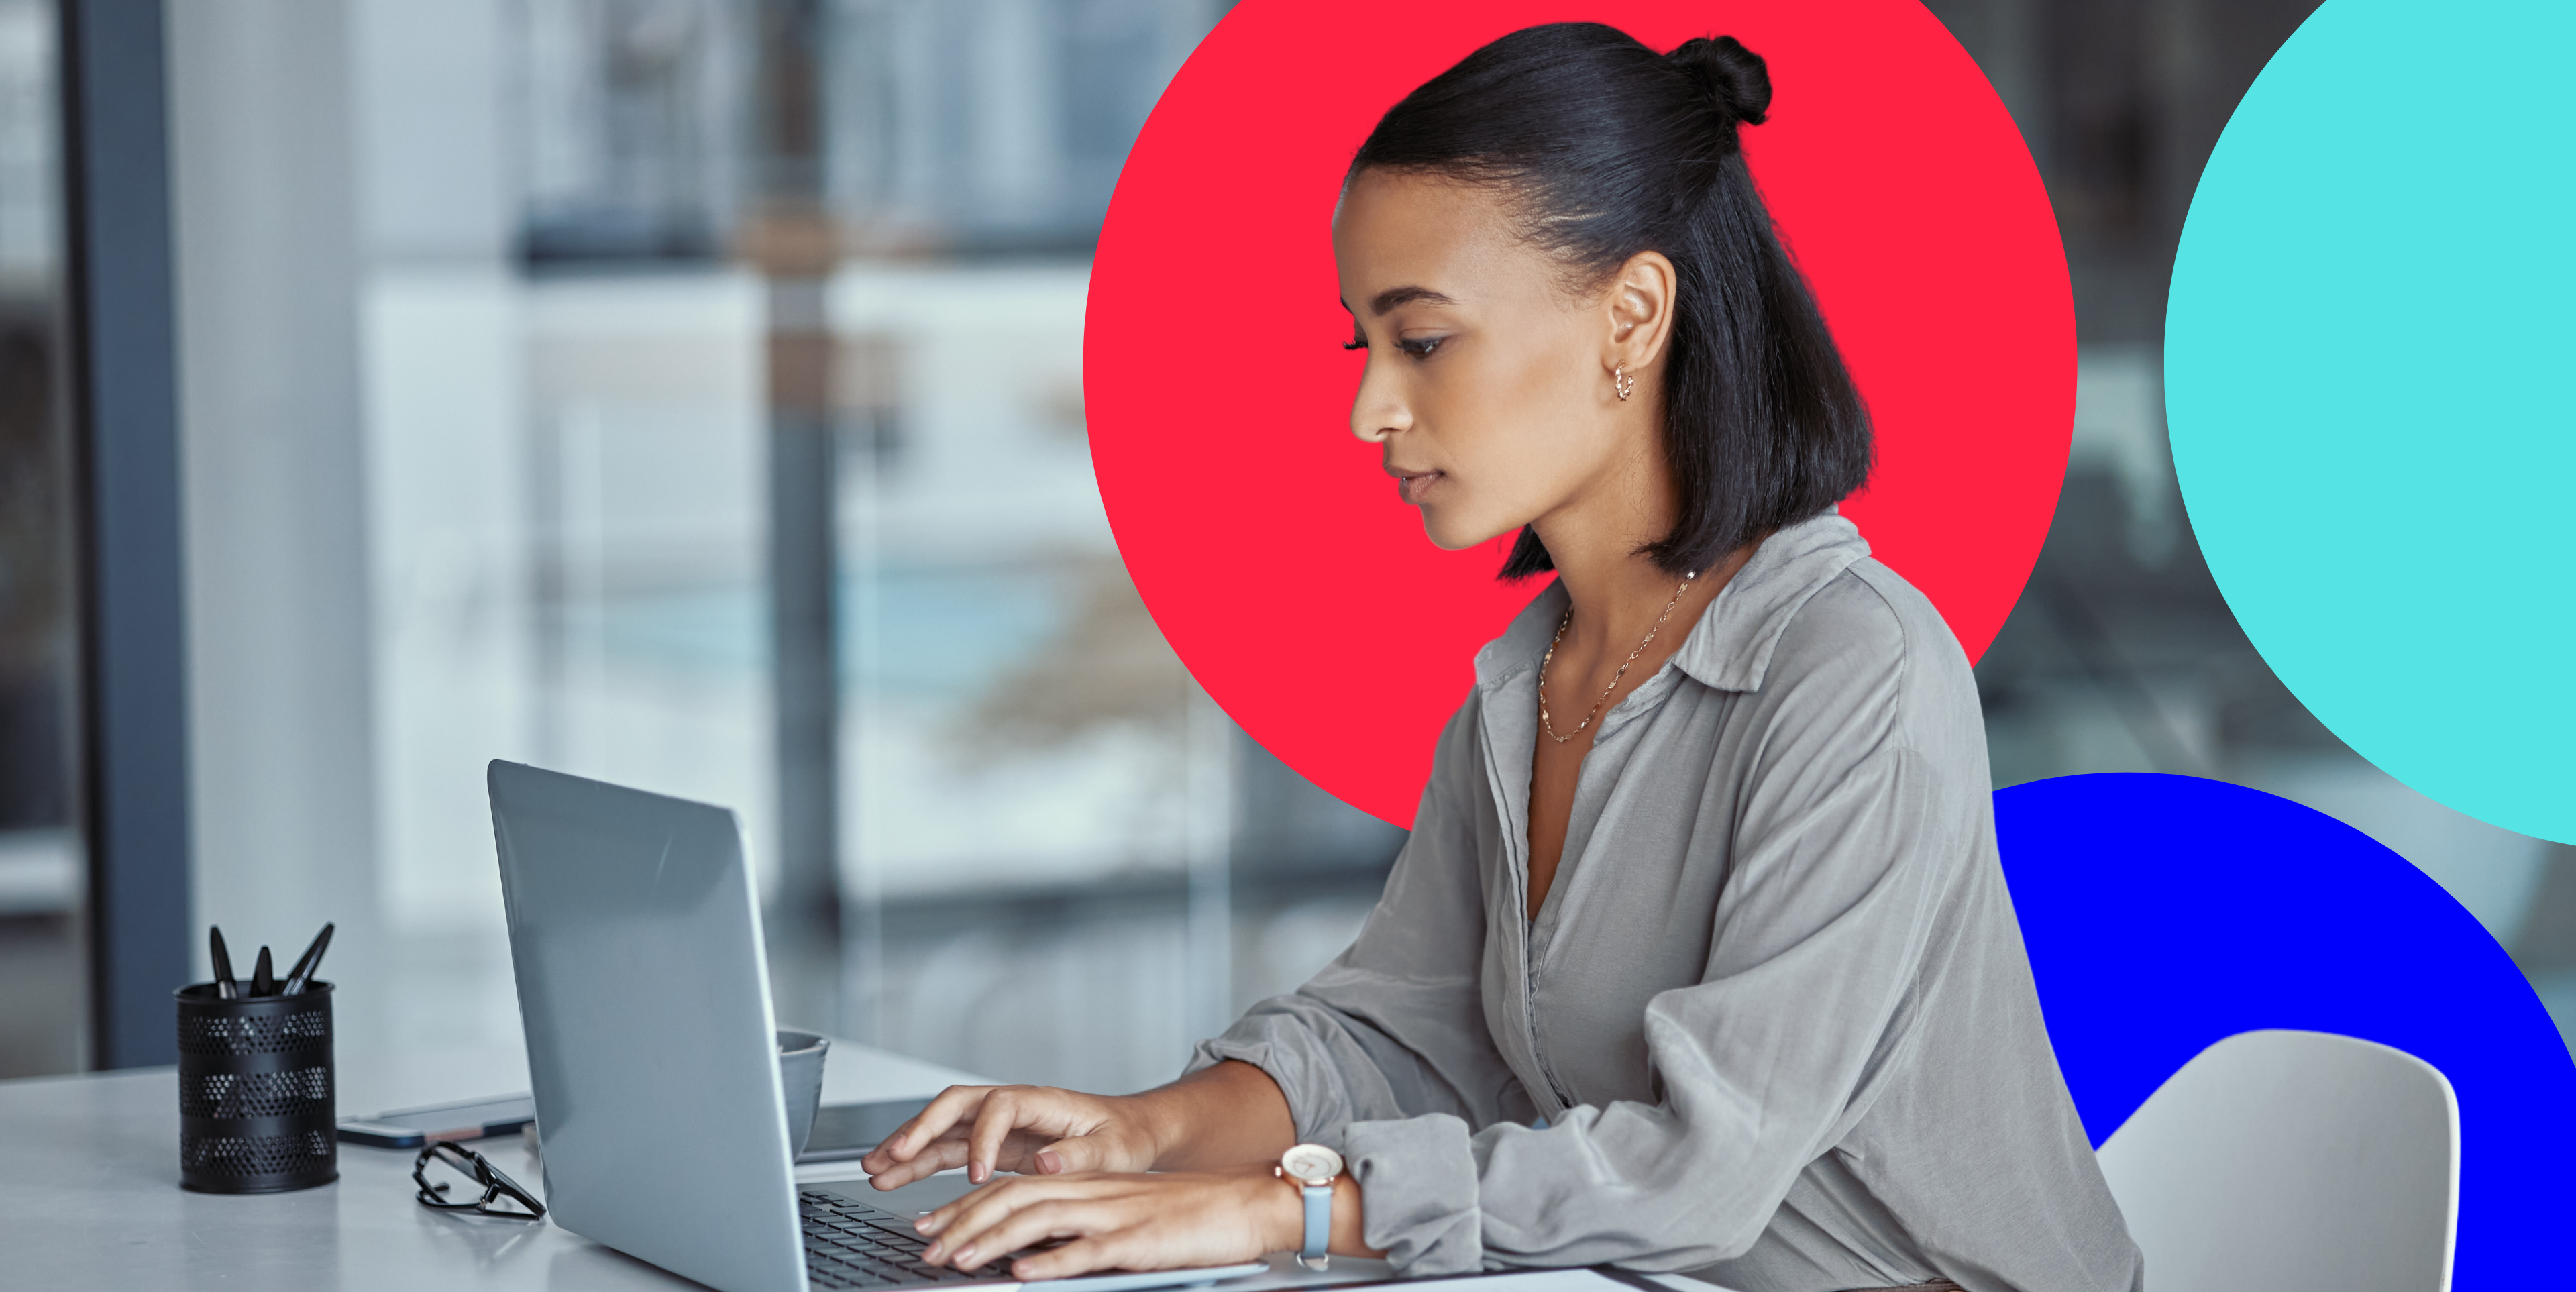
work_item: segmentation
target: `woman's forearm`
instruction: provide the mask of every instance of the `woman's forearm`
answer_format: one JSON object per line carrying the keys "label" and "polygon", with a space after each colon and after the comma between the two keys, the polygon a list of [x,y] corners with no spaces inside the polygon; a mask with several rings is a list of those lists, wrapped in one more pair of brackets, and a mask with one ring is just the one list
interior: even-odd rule
{"label": "woman's forearm", "polygon": [[[1230,1059],[1136,1098],[1145,1102],[1163,1148],[1156,1165],[1159,1170],[1206,1170],[1229,1166],[1274,1164],[1296,1140],[1296,1131],[1286,1099],[1270,1076],[1254,1065]],[[1369,1247],[1364,1239],[1364,1211],[1359,1183],[1347,1174],[1336,1179],[1328,1248],[1333,1254],[1381,1258],[1385,1253]],[[1292,1230],[1303,1222],[1294,1184],[1282,1180],[1277,1195]]]}
{"label": "woman's forearm", "polygon": [[1157,1150],[1156,1170],[1198,1170],[1274,1161],[1296,1142],[1296,1131],[1287,1101],[1275,1082],[1260,1067],[1229,1059],[1156,1089],[1134,1096],[1142,1120],[1150,1127]]}

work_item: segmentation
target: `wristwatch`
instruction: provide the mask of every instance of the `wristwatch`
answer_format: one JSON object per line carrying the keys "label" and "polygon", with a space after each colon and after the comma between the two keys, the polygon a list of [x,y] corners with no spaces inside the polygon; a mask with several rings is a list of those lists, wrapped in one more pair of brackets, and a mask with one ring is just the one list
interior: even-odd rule
{"label": "wristwatch", "polygon": [[1304,1219],[1303,1244],[1295,1259],[1302,1267],[1320,1271],[1327,1268],[1334,1179],[1345,1169],[1343,1159],[1334,1149],[1314,1144],[1300,1144],[1285,1152],[1273,1173],[1298,1188],[1302,1196]]}

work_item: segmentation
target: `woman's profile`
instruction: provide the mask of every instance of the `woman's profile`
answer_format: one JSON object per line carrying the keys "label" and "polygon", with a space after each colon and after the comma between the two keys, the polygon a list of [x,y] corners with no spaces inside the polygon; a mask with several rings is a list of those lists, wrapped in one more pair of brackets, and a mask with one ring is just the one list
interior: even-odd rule
{"label": "woman's profile", "polygon": [[[1529,27],[1488,44],[1390,108],[1354,156],[1331,230],[1341,291],[1363,359],[1351,416],[1435,544],[1455,550],[1516,533],[1505,578],[1555,577],[1475,660],[1476,682],[1440,739],[1414,828],[1358,940],[1298,992],[1257,1004],[1168,1087],[1120,1098],[1033,1087],[952,1088],[864,1161],[881,1188],[961,1165],[983,1188],[925,1219],[933,1260],[972,1270],[1050,1237],[1071,1240],[1016,1260],[1014,1278],[1211,1264],[1281,1249],[1383,1256],[1409,1275],[1601,1264],[1693,1273],[1746,1292],[1879,1288],[2136,1289],[2143,1274],[2054,1061],[1996,852],[1983,724],[1967,659],[1928,600],[1879,562],[1837,505],[1868,479],[1868,415],[1803,279],[1777,236],[1738,146],[1771,101],[1765,64],[1732,38],[1695,39],[1664,55],[1605,25]],[[1392,688],[1418,684],[1406,650],[1354,616],[1348,635]]]}

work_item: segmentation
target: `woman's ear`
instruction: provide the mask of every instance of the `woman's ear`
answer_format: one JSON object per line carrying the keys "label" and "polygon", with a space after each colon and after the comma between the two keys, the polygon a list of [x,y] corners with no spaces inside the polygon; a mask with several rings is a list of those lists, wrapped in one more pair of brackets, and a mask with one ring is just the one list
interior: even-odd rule
{"label": "woman's ear", "polygon": [[1666,255],[1649,249],[1630,258],[1612,278],[1604,303],[1610,330],[1604,363],[1635,373],[1653,366],[1669,340],[1677,298],[1677,271]]}

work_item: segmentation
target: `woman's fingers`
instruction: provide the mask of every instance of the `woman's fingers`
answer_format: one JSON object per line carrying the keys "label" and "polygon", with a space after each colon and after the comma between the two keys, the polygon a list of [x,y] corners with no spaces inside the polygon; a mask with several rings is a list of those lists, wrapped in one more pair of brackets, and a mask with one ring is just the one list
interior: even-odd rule
{"label": "woman's fingers", "polygon": [[977,1111],[967,1142],[966,1168],[970,1182],[981,1185],[989,1180],[1011,1133],[1025,1121],[1023,1102],[1015,1088],[1001,1088],[988,1094]]}
{"label": "woman's fingers", "polygon": [[909,1161],[893,1163],[870,1174],[870,1183],[879,1190],[890,1190],[965,1164],[968,1150],[965,1138],[953,1132],[931,1143]]}
{"label": "woman's fingers", "polygon": [[[896,1172],[908,1180],[931,1172],[896,1170],[933,1151],[943,1160],[939,1170],[964,1164],[973,1183],[986,1183],[997,1168],[1027,1169],[1028,1150],[1060,1137],[1088,1133],[1099,1119],[1088,1113],[1097,1100],[1050,1088],[1017,1086],[1009,1087],[952,1087],[861,1160],[872,1176]],[[967,1145],[963,1158],[952,1158],[941,1147],[958,1140]]]}
{"label": "woman's fingers", "polygon": [[1123,1229],[1112,1232],[1081,1237],[1057,1247],[1015,1258],[1011,1270],[1012,1278],[1022,1282],[1058,1279],[1106,1269],[1129,1269],[1144,1268],[1123,1254],[1136,1246],[1133,1229]]}
{"label": "woman's fingers", "polygon": [[[895,1164],[870,1176],[879,1189],[889,1189],[942,1172],[971,1165],[970,1158],[974,1151],[968,1139],[969,1127],[958,1127],[933,1142],[909,1162]],[[1005,1135],[999,1152],[982,1162],[982,1169],[969,1171],[971,1176],[988,1181],[995,1171],[1038,1172],[1032,1161],[1032,1149],[1042,1142],[1015,1131]]]}
{"label": "woman's fingers", "polygon": [[1153,1167],[1157,1151],[1150,1131],[1132,1116],[1128,1101],[1110,1100],[1047,1087],[952,1087],[863,1158],[861,1164],[883,1189],[962,1165],[974,1184],[987,1183],[999,1169],[1052,1175],[1093,1170],[1142,1171]]}
{"label": "woman's fingers", "polygon": [[998,1088],[979,1086],[951,1086],[939,1094],[923,1109],[862,1159],[862,1166],[873,1174],[911,1160],[928,1145],[981,1105],[988,1093]]}
{"label": "woman's fingers", "polygon": [[1058,1197],[1038,1200],[1012,1209],[976,1231],[941,1240],[946,1249],[940,1257],[958,1269],[972,1271],[1033,1244],[1051,1238],[1078,1238],[1106,1229],[1124,1228],[1124,1207],[1095,1199]]}
{"label": "woman's fingers", "polygon": [[1101,1268],[1158,1269],[1252,1259],[1287,1231],[1289,1198],[1268,1175],[1247,1168],[1236,1172],[1163,1175],[1107,1172],[1023,1176],[989,1185],[934,1212],[919,1227],[934,1240],[923,1259],[979,1271],[1029,1245],[1051,1238],[1071,1240],[1056,1248],[1015,1259],[1011,1276],[1021,1281],[1063,1277]]}
{"label": "woman's fingers", "polygon": [[989,1185],[937,1209],[915,1225],[920,1232],[937,1240],[924,1252],[924,1259],[936,1263],[948,1259],[963,1247],[979,1244],[977,1238],[1018,1210],[1050,1198],[1088,1195],[1090,1181],[1022,1177]]}
{"label": "woman's fingers", "polygon": [[1139,1169],[1137,1164],[1112,1161],[1113,1156],[1121,1156],[1100,1135],[1082,1135],[1059,1139],[1047,1144],[1031,1156],[1031,1164],[1035,1174],[1054,1175],[1086,1171]]}

